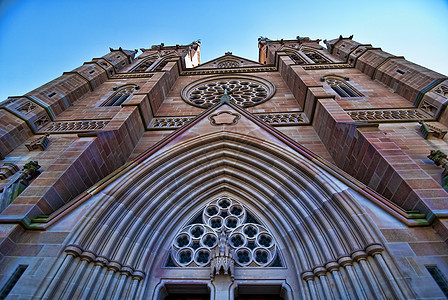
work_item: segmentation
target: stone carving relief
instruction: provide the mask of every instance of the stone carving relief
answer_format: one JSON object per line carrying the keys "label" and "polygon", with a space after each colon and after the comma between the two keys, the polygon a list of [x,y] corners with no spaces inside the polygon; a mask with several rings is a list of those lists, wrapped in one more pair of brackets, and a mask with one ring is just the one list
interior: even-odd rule
{"label": "stone carving relief", "polygon": [[112,76],[112,78],[117,79],[134,78],[150,78],[154,75],[150,73],[123,73],[121,74],[116,74]]}
{"label": "stone carving relief", "polygon": [[349,68],[353,67],[349,64],[336,63],[332,64],[328,64],[312,65],[303,66],[303,67],[305,70],[324,69],[334,69],[345,68]]}
{"label": "stone carving relief", "polygon": [[13,163],[4,162],[0,167],[0,180],[3,180],[13,175],[20,170],[18,166]]}
{"label": "stone carving relief", "polygon": [[293,125],[307,123],[308,121],[306,117],[303,113],[299,112],[295,113],[277,113],[261,114],[257,114],[257,117],[261,119],[263,121],[271,125]]}
{"label": "stone carving relief", "polygon": [[203,108],[208,108],[217,103],[218,103],[225,90],[227,90],[232,102],[242,107],[250,107],[261,103],[272,97],[275,91],[275,88],[273,84],[263,79],[250,76],[219,76],[206,79],[200,80],[189,85],[184,88],[181,93],[183,99],[189,104]]}
{"label": "stone carving relief", "polygon": [[433,91],[436,93],[446,98],[448,98],[448,86],[443,84],[439,86]]}
{"label": "stone carving relief", "polygon": [[448,131],[435,126],[422,121],[419,121],[420,126],[420,130],[422,134],[425,139],[429,139],[432,136],[436,137],[442,140]]}
{"label": "stone carving relief", "polygon": [[25,114],[32,112],[37,106],[37,105],[30,101],[24,103],[17,108],[17,111],[21,112]]}
{"label": "stone carving relief", "polygon": [[429,155],[427,157],[431,160],[438,166],[442,166],[443,170],[442,175],[442,186],[447,192],[448,190],[448,158],[447,154],[439,150],[431,150]]}
{"label": "stone carving relief", "polygon": [[33,151],[34,150],[39,149],[42,151],[44,151],[47,147],[49,143],[49,138],[48,140],[49,133],[45,134],[45,135],[25,144],[25,145],[29,151]]}
{"label": "stone carving relief", "polygon": [[192,116],[194,117],[160,117],[152,119],[150,123],[148,128],[153,129],[171,129],[178,128],[184,125],[196,117]]}
{"label": "stone carving relief", "polygon": [[56,132],[87,131],[98,130],[104,128],[109,122],[109,120],[84,120],[82,121],[66,121],[52,122],[42,131],[49,132]]}
{"label": "stone carving relief", "polygon": [[248,212],[242,204],[228,196],[223,195],[208,204],[197,218],[177,234],[172,245],[171,257],[176,267],[210,267],[211,276],[218,274],[221,270],[226,274],[234,275],[234,267],[262,267],[277,266],[282,265],[278,257],[277,248],[273,237],[269,231],[263,226]]}
{"label": "stone carving relief", "polygon": [[426,112],[432,116],[435,116],[437,114],[438,108],[427,101],[423,101],[420,106],[420,109]]}
{"label": "stone carving relief", "polygon": [[[292,125],[306,124],[309,122],[305,114],[301,112],[294,113],[272,113],[254,114],[263,121],[273,126]],[[179,128],[186,124],[195,118],[195,116],[184,117],[182,116],[176,116],[174,117],[157,117],[151,120],[148,129],[174,129]]]}
{"label": "stone carving relief", "polygon": [[209,118],[211,125],[219,126],[222,125],[236,125],[241,116],[238,114],[228,111],[220,111],[216,113],[209,116]]}
{"label": "stone carving relief", "polygon": [[4,185],[0,191],[0,212],[2,211],[28,187],[33,180],[41,173],[39,169],[41,167],[38,163],[38,161],[30,161],[24,165],[21,171],[17,172],[17,166],[11,164],[12,169],[13,173],[9,177],[9,182]]}
{"label": "stone carving relief", "polygon": [[416,121],[424,119],[432,119],[432,117],[423,111],[418,109],[391,109],[387,110],[364,110],[350,111],[346,111],[350,116],[353,120],[360,121],[382,121],[405,120],[414,120]]}
{"label": "stone carving relief", "polygon": [[46,116],[43,116],[37,119],[34,123],[37,128],[39,128],[43,126],[44,126],[50,122],[49,118],[45,115]]}

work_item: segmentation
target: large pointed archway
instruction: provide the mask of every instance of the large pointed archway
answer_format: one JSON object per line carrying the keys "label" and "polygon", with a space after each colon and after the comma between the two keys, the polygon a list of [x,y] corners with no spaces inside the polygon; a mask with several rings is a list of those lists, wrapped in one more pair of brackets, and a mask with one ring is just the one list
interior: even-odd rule
{"label": "large pointed archway", "polygon": [[[245,205],[272,232],[281,253],[283,264],[281,268],[257,268],[235,267],[234,285],[281,285],[288,299],[372,298],[397,299],[409,298],[410,292],[383,246],[376,226],[357,202],[356,193],[306,154],[290,147],[279,138],[244,116],[244,112],[230,105],[224,104],[203,115],[185,131],[174,136],[155,152],[142,156],[106,183],[104,189],[90,200],[94,203],[71,237],[54,279],[46,290],[43,298],[112,297],[119,299],[157,299],[163,287],[175,284],[209,285],[213,293],[209,267],[185,268],[167,268],[166,260],[176,234],[214,198],[223,194],[230,195]],[[217,126],[216,121],[209,118],[213,113],[242,117],[238,122],[223,120],[223,126]]]}

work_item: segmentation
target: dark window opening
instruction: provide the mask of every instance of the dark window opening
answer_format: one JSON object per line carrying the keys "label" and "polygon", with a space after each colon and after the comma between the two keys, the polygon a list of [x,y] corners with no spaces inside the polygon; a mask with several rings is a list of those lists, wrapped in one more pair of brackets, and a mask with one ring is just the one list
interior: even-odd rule
{"label": "dark window opening", "polygon": [[156,60],[156,58],[150,58],[140,63],[133,69],[129,72],[135,73],[138,72],[144,72],[149,71],[149,69],[151,66]]}
{"label": "dark window opening", "polygon": [[52,94],[48,94],[48,97],[52,97],[57,94],[54,92],[50,93]]}
{"label": "dark window opening", "polygon": [[308,50],[302,52],[315,63],[328,63],[329,61],[329,60],[319,53],[315,51]]}
{"label": "dark window opening", "polygon": [[275,285],[261,285],[257,286],[255,285],[251,286],[241,285],[236,289],[235,297],[236,295],[235,300],[279,300],[283,299],[282,295],[282,287]]}
{"label": "dark window opening", "polygon": [[405,71],[399,70],[397,70],[398,73],[402,75],[405,74]]}
{"label": "dark window opening", "polygon": [[96,71],[94,70],[92,70],[88,73],[91,74],[92,74]]}
{"label": "dark window opening", "polygon": [[11,276],[0,291],[0,299],[5,299],[18,281],[25,271],[27,269],[28,265],[19,265]]}
{"label": "dark window opening", "polygon": [[193,285],[177,285],[167,284],[165,287],[165,291],[167,295],[164,299],[167,300],[210,300],[210,293],[207,286],[205,285],[191,284]]}
{"label": "dark window opening", "polygon": [[299,55],[295,53],[291,53],[290,55],[289,53],[289,56],[294,63],[297,64],[304,64],[306,63]]}
{"label": "dark window opening", "polygon": [[162,71],[163,68],[167,65],[168,61],[164,60],[166,61],[163,61],[158,65],[157,66],[154,70],[155,71]]}
{"label": "dark window opening", "polygon": [[132,86],[128,86],[120,88],[117,92],[108,99],[102,106],[119,106],[132,96],[133,92],[139,87],[133,85]]}
{"label": "dark window opening", "polygon": [[356,97],[362,97],[362,94],[357,91],[342,80],[334,78],[326,78],[325,80],[328,85],[341,97],[347,98]]}
{"label": "dark window opening", "polygon": [[426,266],[426,267],[428,271],[440,288],[444,294],[444,295],[448,297],[448,283],[446,279],[440,270],[437,266]]}

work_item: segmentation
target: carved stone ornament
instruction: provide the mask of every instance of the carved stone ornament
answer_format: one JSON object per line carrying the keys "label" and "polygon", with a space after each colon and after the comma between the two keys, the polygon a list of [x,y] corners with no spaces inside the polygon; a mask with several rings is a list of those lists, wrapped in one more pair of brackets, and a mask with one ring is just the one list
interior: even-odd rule
{"label": "carved stone ornament", "polygon": [[440,139],[443,139],[447,132],[448,131],[435,126],[422,121],[419,121],[420,126],[420,130],[425,139],[427,139],[432,136],[436,137]]}
{"label": "carved stone ornament", "polygon": [[228,243],[227,237],[225,232],[221,232],[218,245],[212,252],[211,259],[210,277],[213,278],[215,274],[218,275],[222,272],[226,275],[230,275],[233,280],[234,276],[234,262],[233,255],[234,257],[234,252],[230,247]]}
{"label": "carved stone ornament", "polygon": [[218,274],[229,275],[233,280],[235,267],[264,267],[281,266],[277,252],[277,246],[271,233],[263,226],[247,211],[243,205],[226,195],[222,195],[207,205],[199,216],[177,234],[172,244],[171,253],[172,265],[167,265],[173,267],[209,267],[212,280]]}
{"label": "carved stone ornament", "polygon": [[193,82],[182,89],[181,94],[183,100],[192,105],[202,108],[208,108],[221,101],[219,100],[227,89],[227,91],[232,103],[244,108],[254,106],[262,103],[270,99],[275,94],[275,86],[270,82],[264,79],[252,76],[240,75],[235,76],[229,75],[220,75],[206,78]]}
{"label": "carved stone ornament", "polygon": [[209,118],[211,125],[217,126],[224,125],[236,125],[241,116],[239,114],[228,111],[220,111],[216,113],[209,116]]}
{"label": "carved stone ornament", "polygon": [[42,151],[44,151],[47,147],[49,143],[49,138],[48,140],[49,133],[45,134],[45,135],[25,144],[25,145],[29,151],[33,151],[34,150],[39,149]]}
{"label": "carved stone ornament", "polygon": [[4,162],[3,165],[0,166],[0,180],[3,180],[13,175],[20,170],[18,166],[13,163]]}

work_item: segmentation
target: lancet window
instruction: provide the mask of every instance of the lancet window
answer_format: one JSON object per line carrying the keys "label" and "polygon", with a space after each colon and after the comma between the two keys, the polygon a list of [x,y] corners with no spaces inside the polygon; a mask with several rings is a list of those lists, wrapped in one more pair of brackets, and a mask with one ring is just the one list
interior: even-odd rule
{"label": "lancet window", "polygon": [[155,67],[154,67],[153,71],[162,71],[162,70],[166,65],[168,63],[168,59],[167,61],[166,59],[162,61]]}
{"label": "lancet window", "polygon": [[144,72],[150,71],[150,68],[154,63],[157,59],[157,57],[150,57],[141,62],[135,67],[130,71],[131,73]]}
{"label": "lancet window", "polygon": [[209,203],[197,217],[177,234],[172,245],[172,250],[167,265],[173,267],[210,267],[212,272],[218,272],[223,268],[233,275],[233,266],[244,267],[281,267],[282,265],[274,238],[267,228],[260,224],[243,205],[230,197],[224,195]]}
{"label": "lancet window", "polygon": [[314,50],[306,49],[308,50],[302,50],[303,53],[310,59],[315,63],[327,63],[332,62],[324,56],[318,52]]}
{"label": "lancet window", "polygon": [[304,64],[306,63],[298,54],[294,53],[290,53],[289,56],[295,64]]}
{"label": "lancet window", "polygon": [[341,97],[347,98],[350,97],[362,97],[363,95],[343,80],[337,78],[329,77],[330,78],[325,78],[325,82]]}
{"label": "lancet window", "polygon": [[285,51],[288,55],[291,60],[296,64],[304,64],[308,63],[295,51],[291,51],[291,50],[289,51]]}
{"label": "lancet window", "polygon": [[110,97],[108,99],[102,106],[120,106],[125,101],[132,96],[132,94],[140,88],[136,85],[126,85],[117,89],[115,93]]}

